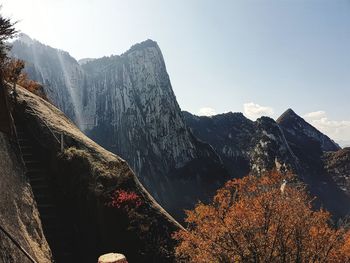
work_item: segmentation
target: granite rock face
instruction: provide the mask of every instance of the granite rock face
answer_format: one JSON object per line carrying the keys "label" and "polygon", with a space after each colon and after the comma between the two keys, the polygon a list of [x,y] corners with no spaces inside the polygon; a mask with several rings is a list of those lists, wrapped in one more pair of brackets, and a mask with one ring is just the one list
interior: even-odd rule
{"label": "granite rock face", "polygon": [[84,61],[81,65],[66,53],[46,46],[36,41],[23,37],[13,43],[12,55],[28,62],[26,70],[32,78],[40,82],[50,90],[47,94],[50,100],[65,113],[91,138],[107,149],[119,155],[127,161],[145,186],[160,203],[170,212],[179,218],[183,216],[183,209],[192,208],[198,200],[207,200],[228,178],[225,170],[220,159],[211,146],[198,140],[190,131],[185,123],[179,106],[174,95],[162,54],[156,42],[149,40],[133,46],[122,55]]}
{"label": "granite rock face", "polygon": [[289,137],[293,137],[300,140],[294,143],[301,145],[304,144],[312,144],[314,142],[320,146],[321,151],[336,151],[342,148],[327,136],[319,131],[314,127],[308,123],[302,118],[295,113],[292,109],[288,109],[277,119],[277,123],[282,127],[284,131]]}
{"label": "granite rock face", "polygon": [[26,64],[25,70],[31,79],[35,80],[42,84],[48,97],[54,104],[56,106],[64,111],[66,115],[70,118],[80,127],[84,124],[82,123],[81,92],[81,87],[84,80],[84,74],[78,62],[67,52],[50,47],[30,38],[30,37],[24,34],[21,34],[19,39],[12,43],[11,56],[24,60]]}
{"label": "granite rock face", "polygon": [[[0,198],[0,225],[15,238],[18,243],[35,259],[39,262],[47,263],[52,262],[52,257],[50,249],[44,235],[36,203],[30,186],[25,176],[24,166],[21,159],[16,143],[6,135],[0,132],[0,189],[1,193]],[[4,233],[0,229],[0,262],[6,263],[13,262],[28,262],[28,260],[24,255]]]}

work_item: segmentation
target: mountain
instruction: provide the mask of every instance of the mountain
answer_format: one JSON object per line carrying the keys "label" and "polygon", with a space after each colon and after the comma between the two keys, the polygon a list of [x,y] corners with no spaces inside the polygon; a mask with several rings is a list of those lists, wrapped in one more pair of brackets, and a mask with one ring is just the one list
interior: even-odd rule
{"label": "mountain", "polygon": [[232,177],[241,177],[251,173],[259,175],[272,169],[276,168],[282,171],[286,170],[297,171],[299,168],[298,161],[291,150],[278,124],[272,119],[267,117],[263,117],[254,122],[244,117],[242,113],[234,113],[230,112],[209,117],[203,116],[195,116],[188,112],[183,112],[185,119],[195,136],[208,143],[213,146],[217,153],[219,154]]}
{"label": "mountain", "polygon": [[289,138],[293,137],[299,141],[293,142],[297,145],[302,145],[315,143],[320,146],[320,151],[336,151],[341,149],[339,145],[337,144],[327,136],[322,133],[308,123],[302,118],[295,113],[292,109],[287,109],[277,120],[277,122],[283,129]]}
{"label": "mountain", "polygon": [[19,39],[13,43],[12,55],[27,61],[27,71],[30,77],[40,82],[49,89],[48,96],[51,101],[71,118],[88,136],[107,149],[119,155],[129,163],[144,185],[152,194],[168,211],[179,219],[183,218],[183,208],[192,208],[199,200],[206,201],[228,178],[228,174],[224,168],[221,160],[209,144],[198,140],[187,127],[173,91],[162,54],[156,42],[149,40],[135,45],[122,55],[106,57],[89,61],[81,65],[67,53],[46,46],[36,41],[23,41]]}
{"label": "mountain", "polygon": [[336,143],[309,124],[289,108],[277,121],[263,117],[254,122],[246,118],[240,113],[226,113],[209,117],[193,115],[187,112],[183,112],[186,122],[196,136],[202,140],[211,144],[222,159],[226,168],[233,177],[240,177],[250,173],[259,175],[267,170],[274,169],[291,172],[297,175],[308,187],[312,195],[318,196],[318,205],[325,207],[337,216],[344,216],[350,213],[349,200],[350,190],[347,186],[350,169],[346,162],[348,156],[346,151],[341,149]]}

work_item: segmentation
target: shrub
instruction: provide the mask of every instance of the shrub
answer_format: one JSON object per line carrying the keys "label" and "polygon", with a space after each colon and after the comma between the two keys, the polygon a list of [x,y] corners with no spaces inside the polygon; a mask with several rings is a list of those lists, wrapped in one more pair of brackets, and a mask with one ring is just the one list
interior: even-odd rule
{"label": "shrub", "polygon": [[127,211],[129,211],[132,209],[137,208],[142,205],[142,202],[140,197],[134,192],[130,191],[130,192],[123,190],[115,190],[111,196],[111,200],[107,203],[107,207],[108,206],[116,208],[121,208]]}

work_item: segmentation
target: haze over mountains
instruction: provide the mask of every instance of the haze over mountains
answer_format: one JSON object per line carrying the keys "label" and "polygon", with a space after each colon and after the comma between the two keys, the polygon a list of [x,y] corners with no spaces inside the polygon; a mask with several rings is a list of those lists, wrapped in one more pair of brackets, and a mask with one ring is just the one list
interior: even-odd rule
{"label": "haze over mountains", "polygon": [[254,122],[246,118],[240,113],[229,113],[208,117],[200,117],[181,111],[173,92],[162,54],[156,42],[149,40],[135,45],[122,55],[77,61],[67,53],[44,45],[24,35],[13,43],[12,55],[26,61],[26,70],[31,78],[43,84],[49,99],[77,124],[84,133],[107,149],[119,155],[128,162],[142,182],[155,198],[172,214],[181,220],[183,209],[192,207],[199,200],[206,201],[228,178],[241,177],[249,173],[260,175],[269,170],[292,171],[308,184],[311,192],[319,197],[321,204],[339,216],[349,214],[349,172],[350,149],[341,149],[338,145],[289,109],[276,121],[267,117],[263,117]]}

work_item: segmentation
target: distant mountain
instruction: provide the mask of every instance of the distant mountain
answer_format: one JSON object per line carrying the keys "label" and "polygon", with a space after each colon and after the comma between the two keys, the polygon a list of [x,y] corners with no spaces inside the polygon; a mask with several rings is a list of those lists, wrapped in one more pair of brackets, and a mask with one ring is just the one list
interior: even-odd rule
{"label": "distant mountain", "polygon": [[242,113],[229,113],[221,114],[209,117],[192,115],[188,112],[183,112],[186,122],[192,130],[195,136],[212,145],[223,161],[231,176],[236,177],[241,177],[246,175],[251,172],[259,175],[265,172],[275,168],[282,170],[287,170],[298,171],[298,161],[290,149],[282,131],[275,121],[267,117],[263,117],[254,122],[244,117]]}
{"label": "distant mountain", "polygon": [[282,171],[290,171],[298,175],[300,179],[308,185],[312,194],[318,196],[319,204],[324,206],[338,216],[344,216],[350,212],[349,200],[350,184],[347,179],[350,172],[350,167],[346,164],[347,156],[335,142],[302,119],[293,110],[288,109],[276,122],[269,118],[263,117],[254,122],[246,118],[240,113],[229,113],[206,117],[193,115],[187,112],[183,112],[187,124],[198,138],[211,144],[222,159],[226,168],[232,177],[240,177],[250,173],[260,175],[269,169],[276,169]]}
{"label": "distant mountain", "polygon": [[327,136],[322,133],[308,123],[302,118],[295,113],[292,109],[289,109],[281,115],[277,120],[277,123],[284,129],[285,133],[296,138],[300,140],[307,140],[305,141],[298,141],[294,143],[298,144],[302,144],[300,145],[309,144],[315,142],[320,146],[322,151],[336,151],[341,149],[339,145],[337,144]]}
{"label": "distant mountain", "polygon": [[205,201],[228,179],[228,175],[219,157],[209,144],[199,141],[190,131],[185,123],[171,85],[162,54],[156,42],[149,40],[133,46],[126,52],[119,56],[104,57],[87,62],[81,65],[67,53],[46,46],[36,41],[23,41],[19,39],[13,43],[12,55],[28,61],[26,70],[32,78],[43,83],[49,90],[48,95],[51,100],[70,117],[90,137],[104,147],[119,155],[129,163],[142,182],[155,198],[172,214],[179,218],[183,217],[183,209],[192,207],[200,200]]}

